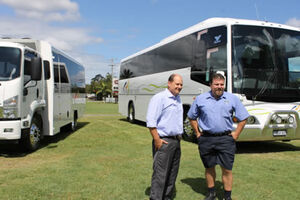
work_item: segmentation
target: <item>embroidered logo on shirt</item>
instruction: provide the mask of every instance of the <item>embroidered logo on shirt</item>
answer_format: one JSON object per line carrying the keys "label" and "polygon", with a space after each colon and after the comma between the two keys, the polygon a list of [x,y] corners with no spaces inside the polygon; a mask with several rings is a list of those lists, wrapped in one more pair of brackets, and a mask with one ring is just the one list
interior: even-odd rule
{"label": "embroidered logo on shirt", "polygon": [[224,102],[225,104],[229,104],[229,100],[226,100],[225,98]]}

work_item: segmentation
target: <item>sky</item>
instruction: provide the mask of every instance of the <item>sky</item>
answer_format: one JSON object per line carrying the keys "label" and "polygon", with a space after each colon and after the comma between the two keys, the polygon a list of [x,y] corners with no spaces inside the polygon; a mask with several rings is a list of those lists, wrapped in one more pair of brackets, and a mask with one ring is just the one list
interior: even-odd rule
{"label": "sky", "polygon": [[100,74],[104,76],[108,73],[114,73],[114,76],[118,76],[119,64],[122,59],[157,43],[161,40],[169,36],[211,17],[225,17],[258,20],[262,20],[300,27],[300,5],[299,0],[206,0],[90,0],[0,0],[0,37],[9,37],[18,38],[29,37],[35,39],[46,40],[56,47],[64,51],[85,66],[86,81],[87,85],[95,75]]}

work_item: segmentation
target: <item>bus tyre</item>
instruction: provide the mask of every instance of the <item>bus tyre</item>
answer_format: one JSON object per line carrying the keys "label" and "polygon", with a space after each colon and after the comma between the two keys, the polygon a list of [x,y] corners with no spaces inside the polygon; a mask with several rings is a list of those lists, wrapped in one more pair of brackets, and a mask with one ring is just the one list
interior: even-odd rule
{"label": "bus tyre", "polygon": [[183,131],[184,131],[183,135],[183,139],[187,141],[194,142],[198,141],[196,140],[196,136],[192,127],[187,116],[188,109],[186,109],[184,110],[183,123]]}
{"label": "bus tyre", "polygon": [[33,151],[37,149],[38,149],[42,139],[42,121],[40,117],[35,116],[32,120],[29,131],[26,131],[26,132],[23,137],[22,140],[23,145],[26,150]]}
{"label": "bus tyre", "polygon": [[135,111],[133,103],[132,102],[129,106],[128,111],[128,115],[127,120],[131,123],[135,123]]}

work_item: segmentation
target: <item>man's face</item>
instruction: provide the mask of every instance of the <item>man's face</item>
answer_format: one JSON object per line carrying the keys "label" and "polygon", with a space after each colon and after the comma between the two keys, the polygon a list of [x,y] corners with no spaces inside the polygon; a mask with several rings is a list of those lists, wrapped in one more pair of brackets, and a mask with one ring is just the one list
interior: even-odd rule
{"label": "man's face", "polygon": [[218,79],[213,79],[211,85],[210,85],[212,93],[215,98],[218,98],[222,96],[224,92],[225,85],[224,84],[224,80],[222,79],[216,78]]}
{"label": "man's face", "polygon": [[168,82],[168,88],[171,93],[175,96],[177,96],[180,92],[182,89],[183,84],[182,79],[180,76],[175,76],[173,82]]}

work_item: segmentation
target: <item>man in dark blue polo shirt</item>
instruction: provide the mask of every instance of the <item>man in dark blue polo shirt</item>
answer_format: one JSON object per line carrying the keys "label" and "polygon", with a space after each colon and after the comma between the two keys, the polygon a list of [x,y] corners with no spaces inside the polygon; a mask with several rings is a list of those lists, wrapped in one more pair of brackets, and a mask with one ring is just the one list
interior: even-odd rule
{"label": "man in dark blue polo shirt", "polygon": [[[232,183],[233,183],[232,169],[233,165],[236,146],[235,142],[238,138],[246,123],[246,121],[249,116],[247,111],[237,96],[226,92],[224,92],[225,84],[225,79],[223,75],[217,73],[213,75],[210,83],[211,91],[202,94],[196,97],[188,113],[188,117],[197,137],[200,156],[205,168],[205,175],[208,189],[208,193],[205,200],[212,200],[216,199],[215,182],[216,174],[215,165],[220,164],[222,171],[222,179],[224,187],[224,200],[231,200]],[[238,121],[237,128],[233,131],[233,115]]]}

